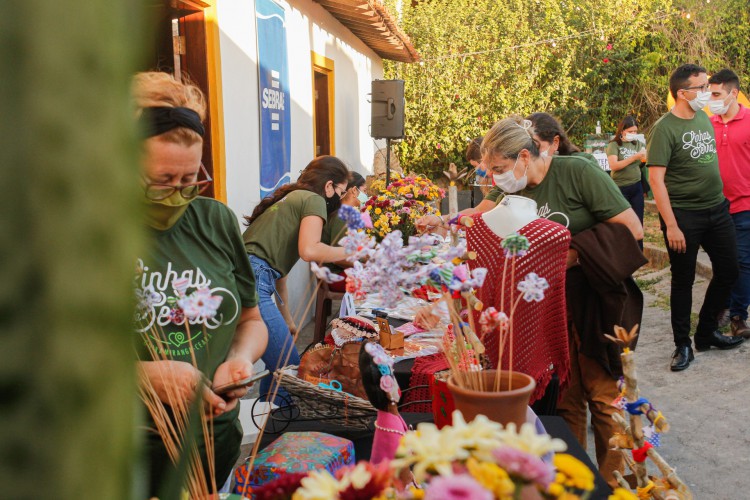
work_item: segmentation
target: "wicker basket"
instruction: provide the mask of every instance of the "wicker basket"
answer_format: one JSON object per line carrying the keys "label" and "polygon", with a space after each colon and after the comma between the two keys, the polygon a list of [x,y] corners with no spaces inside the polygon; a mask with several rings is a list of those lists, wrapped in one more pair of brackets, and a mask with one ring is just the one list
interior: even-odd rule
{"label": "wicker basket", "polygon": [[273,373],[292,398],[293,404],[298,408],[301,418],[320,421],[354,428],[371,429],[373,420],[377,416],[376,409],[367,400],[342,392],[324,388],[297,377],[298,365],[289,365]]}

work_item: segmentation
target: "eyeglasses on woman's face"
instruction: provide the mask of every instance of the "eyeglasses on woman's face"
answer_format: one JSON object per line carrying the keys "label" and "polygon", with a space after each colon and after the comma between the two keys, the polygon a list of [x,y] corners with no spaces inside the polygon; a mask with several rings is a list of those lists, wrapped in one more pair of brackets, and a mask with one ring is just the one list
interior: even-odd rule
{"label": "eyeglasses on woman's face", "polygon": [[199,169],[205,177],[205,180],[179,185],[174,185],[155,183],[144,183],[144,190],[146,198],[152,201],[160,201],[168,198],[179,190],[183,198],[188,199],[193,199],[206,190],[212,182],[212,179],[202,162]]}

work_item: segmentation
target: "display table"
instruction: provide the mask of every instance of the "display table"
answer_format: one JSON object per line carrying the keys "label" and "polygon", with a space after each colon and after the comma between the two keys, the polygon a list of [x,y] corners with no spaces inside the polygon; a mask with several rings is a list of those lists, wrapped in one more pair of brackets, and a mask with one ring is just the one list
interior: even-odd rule
{"label": "display table", "polygon": [[[577,441],[567,425],[561,417],[553,416],[539,416],[541,421],[549,435],[562,440],[568,445],[567,452],[582,462],[594,472],[596,488],[590,499],[594,500],[607,499],[612,491],[601,476],[589,457]],[[372,442],[374,434],[373,430],[354,430],[324,422],[298,422],[292,421],[286,431],[310,431],[323,432],[348,439],[354,442],[355,456],[357,461],[369,459],[372,447]],[[406,413],[402,414],[408,425],[416,427],[420,422],[432,422],[433,418],[432,414],[424,413]],[[261,450],[276,439],[279,435],[264,435],[261,441]]]}

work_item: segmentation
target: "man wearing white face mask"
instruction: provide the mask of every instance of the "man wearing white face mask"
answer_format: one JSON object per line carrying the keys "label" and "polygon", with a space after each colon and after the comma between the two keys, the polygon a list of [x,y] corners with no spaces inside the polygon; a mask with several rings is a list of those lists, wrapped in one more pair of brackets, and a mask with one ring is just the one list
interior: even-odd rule
{"label": "man wearing white face mask", "polygon": [[692,342],[690,336],[690,318],[692,306],[692,290],[699,246],[707,252],[712,262],[713,276],[706,292],[694,338],[696,349],[700,351],[715,347],[719,349],[731,349],[739,346],[745,339],[722,335],[718,329],[718,315],[728,301],[731,289],[738,276],[738,268],[734,225],[729,214],[729,204],[722,191],[723,186],[719,172],[713,126],[702,108],[708,104],[710,95],[706,70],[698,65],[688,64],[676,69],[670,77],[670,91],[675,101],[674,107],[656,122],[648,138],[647,149],[650,182],[660,216],[661,226],[671,263],[671,321],[676,348],[672,356],[671,371],[685,370],[693,359]]}
{"label": "man wearing white face mask", "polygon": [[730,204],[729,210],[735,227],[740,275],[730,295],[730,312],[732,335],[750,338],[750,329],[746,323],[748,316],[747,310],[750,302],[750,115],[747,108],[737,102],[741,85],[738,76],[730,69],[723,69],[715,74],[708,80],[711,94],[709,109],[715,115],[711,117],[716,139],[719,167],[724,186],[724,193]]}

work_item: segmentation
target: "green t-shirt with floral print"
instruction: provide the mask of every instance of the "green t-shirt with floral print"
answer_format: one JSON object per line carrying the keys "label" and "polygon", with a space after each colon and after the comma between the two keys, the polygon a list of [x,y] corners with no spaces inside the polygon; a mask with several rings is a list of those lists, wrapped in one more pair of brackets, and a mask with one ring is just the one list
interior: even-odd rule
{"label": "green t-shirt with floral print", "polygon": [[719,171],[717,152],[713,126],[705,112],[698,110],[692,119],[681,119],[669,111],[654,124],[647,141],[648,167],[666,167],[664,180],[672,207],[690,210],[699,210],[716,206],[724,201],[723,186]]}
{"label": "green t-shirt with floral print", "polygon": [[[238,221],[232,211],[222,203],[212,199],[200,197],[192,201],[185,212],[172,227],[164,231],[152,230],[151,246],[137,260],[135,281],[136,297],[135,325],[139,357],[143,361],[155,360],[146,343],[152,344],[156,359],[166,358],[193,364],[193,355],[198,369],[211,381],[218,365],[225,361],[231,347],[243,308],[255,307],[258,301],[254,276],[241,238]],[[215,460],[217,473],[227,474],[237,458],[242,437],[238,407],[214,419]],[[151,454],[162,448],[156,456],[163,457],[163,445],[157,433],[148,433],[147,446]],[[199,439],[200,448],[205,455],[203,440]]]}

